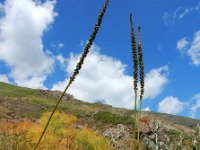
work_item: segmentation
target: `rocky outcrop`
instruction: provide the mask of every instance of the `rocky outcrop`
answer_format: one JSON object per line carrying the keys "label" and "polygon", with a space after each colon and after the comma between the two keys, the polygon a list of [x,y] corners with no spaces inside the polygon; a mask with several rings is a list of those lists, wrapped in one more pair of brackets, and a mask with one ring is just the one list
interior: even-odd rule
{"label": "rocky outcrop", "polygon": [[120,150],[127,149],[127,141],[130,141],[131,137],[130,132],[126,125],[119,124],[115,127],[113,127],[109,128],[102,133],[103,136],[109,138],[114,147],[115,148]]}
{"label": "rocky outcrop", "polygon": [[[56,91],[44,90],[39,90],[37,94],[37,95],[41,96],[45,96],[49,98],[57,99],[61,96],[62,92],[60,91],[54,90]],[[73,95],[65,93],[64,98],[63,96],[63,100],[73,100],[74,99]]]}

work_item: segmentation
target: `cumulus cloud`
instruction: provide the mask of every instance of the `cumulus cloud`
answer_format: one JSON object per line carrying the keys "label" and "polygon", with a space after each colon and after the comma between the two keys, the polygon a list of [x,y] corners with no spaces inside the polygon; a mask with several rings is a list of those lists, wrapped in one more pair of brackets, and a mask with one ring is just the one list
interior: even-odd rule
{"label": "cumulus cloud", "polygon": [[65,66],[65,63],[66,61],[63,55],[62,54],[58,54],[56,57],[56,60],[63,66]]}
{"label": "cumulus cloud", "polygon": [[142,110],[144,111],[151,111],[150,107],[147,107]]}
{"label": "cumulus cloud", "polygon": [[2,82],[9,83],[9,80],[7,76],[5,75],[0,75],[0,82]]}
{"label": "cumulus cloud", "polygon": [[64,44],[62,43],[58,43],[58,48],[60,49],[64,48]]}
{"label": "cumulus cloud", "polygon": [[192,59],[192,63],[197,66],[199,66],[200,64],[200,31],[199,31],[195,33],[194,36],[193,40],[191,44],[191,46],[188,50],[187,52],[188,54],[191,58]]}
{"label": "cumulus cloud", "polygon": [[162,67],[154,69],[153,68],[150,72],[146,74],[145,79],[145,91],[144,98],[147,99],[152,99],[154,98],[161,93],[165,85],[167,84],[168,80],[167,75],[168,77],[168,66],[162,66]]}
{"label": "cumulus cloud", "polygon": [[[93,45],[91,50],[86,59],[82,69],[77,77],[75,81],[70,88],[68,92],[72,94],[77,98],[86,101],[91,102],[102,101],[113,106],[118,107],[133,108],[133,96],[132,77],[125,73],[126,67],[122,62],[109,56],[100,53],[100,49],[97,45]],[[168,69],[166,65],[163,67],[151,70],[146,76],[145,99],[153,98],[160,94],[162,90],[168,79],[166,77],[166,73]],[[71,53],[67,63],[66,71],[68,75],[72,74],[77,62],[78,62],[80,55],[76,55]],[[52,90],[63,90],[65,87],[69,79],[64,80],[66,81],[61,81],[53,85]]]}
{"label": "cumulus cloud", "polygon": [[163,16],[164,24],[167,25],[171,25],[175,23],[177,19],[178,20],[183,19],[186,15],[196,12],[200,10],[200,3],[196,4],[198,5],[188,8],[179,7],[172,12],[166,12]]}
{"label": "cumulus cloud", "polygon": [[189,43],[189,41],[185,38],[180,39],[177,43],[176,48],[181,51],[182,51],[186,49]]}
{"label": "cumulus cloud", "polygon": [[191,112],[191,117],[194,118],[196,117],[196,112],[200,107],[200,93],[198,94],[196,94],[193,98],[193,100],[197,101],[196,102],[191,108],[190,114]]}
{"label": "cumulus cloud", "polygon": [[182,39],[177,42],[177,49],[181,50],[183,52],[189,56],[191,58],[192,62],[193,65],[198,66],[200,65],[200,31],[197,31],[196,33],[195,31],[192,42],[187,41],[185,38]]}
{"label": "cumulus cloud", "polygon": [[164,113],[172,114],[174,115],[178,114],[182,112],[185,105],[186,104],[182,102],[176,97],[171,96],[164,98],[159,104],[158,111]]}
{"label": "cumulus cloud", "polygon": [[11,67],[11,71],[9,75],[18,85],[35,88],[45,88],[43,83],[51,72],[53,68],[54,61],[52,57],[45,52],[43,43],[42,39],[44,32],[48,30],[50,24],[54,22],[54,19],[57,14],[54,11],[56,1],[52,1],[48,0],[44,2],[31,0],[14,0],[6,0],[2,6],[2,10],[4,14],[0,19],[0,60],[7,64],[7,65]]}
{"label": "cumulus cloud", "polygon": [[52,50],[58,51],[64,48],[66,46],[62,43],[60,42],[52,43],[54,42],[50,43],[50,46]]}
{"label": "cumulus cloud", "polygon": [[84,43],[85,44],[83,40],[81,40],[80,43],[81,48],[83,45],[84,47]]}

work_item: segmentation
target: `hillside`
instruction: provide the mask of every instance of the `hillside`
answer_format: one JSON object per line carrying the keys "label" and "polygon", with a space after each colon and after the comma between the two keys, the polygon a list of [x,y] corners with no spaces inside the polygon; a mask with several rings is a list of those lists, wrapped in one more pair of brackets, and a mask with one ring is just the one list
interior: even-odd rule
{"label": "hillside", "polygon": [[[115,108],[109,105],[105,105],[100,103],[94,103],[92,104],[75,99],[72,95],[66,94],[65,95],[62,102],[59,106],[58,111],[59,111],[76,116],[77,118],[74,128],[82,128],[86,126],[93,130],[98,134],[108,139],[115,149],[129,149],[133,134],[132,121],[133,123],[133,111],[127,109],[121,108]],[[61,93],[58,91],[54,91],[24,88],[4,83],[0,83],[0,122],[14,122],[26,120],[30,120],[33,122],[37,122],[43,113],[50,112],[53,108]],[[163,134],[167,130],[168,134],[174,139],[177,140],[180,135],[180,131],[183,130],[186,136],[184,143],[186,147],[192,144],[189,141],[189,135],[193,135],[195,131],[196,126],[200,121],[188,118],[153,112],[148,112],[142,111],[142,118],[141,137],[144,142],[145,136],[151,136],[153,132],[153,122],[155,118],[160,125],[160,129],[159,134]]]}

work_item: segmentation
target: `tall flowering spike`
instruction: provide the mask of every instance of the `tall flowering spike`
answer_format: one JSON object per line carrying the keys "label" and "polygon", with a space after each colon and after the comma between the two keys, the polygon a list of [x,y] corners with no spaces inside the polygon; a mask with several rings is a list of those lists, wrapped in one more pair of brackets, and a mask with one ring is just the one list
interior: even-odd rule
{"label": "tall flowering spike", "polygon": [[137,93],[138,87],[137,89],[138,75],[138,60],[137,51],[135,37],[134,28],[132,18],[132,13],[130,13],[130,19],[131,35],[131,42],[132,50],[133,66],[133,81],[134,95],[135,99],[134,100],[134,113],[133,128],[133,132],[135,138],[135,131],[136,121],[136,117],[137,101]]}
{"label": "tall flowering spike", "polygon": [[70,78],[70,80],[68,86],[70,86],[75,79],[75,78],[78,74],[80,70],[81,69],[85,59],[89,51],[90,47],[91,47],[93,42],[100,27],[102,22],[103,17],[107,7],[109,0],[106,0],[106,1],[100,13],[98,18],[97,23],[96,23],[92,33],[90,36],[90,38],[87,43],[80,58],[79,63],[77,63],[76,68],[75,67],[74,72]]}
{"label": "tall flowering spike", "polygon": [[142,47],[140,35],[140,27],[138,27],[138,52],[139,60],[140,74],[140,89],[141,87],[140,96],[140,100],[144,99],[143,98],[144,92],[144,83],[145,85],[144,80],[144,65],[143,56]]}
{"label": "tall flowering spike", "polygon": [[82,54],[79,61],[76,66],[72,75],[70,78],[70,79],[65,89],[59,99],[51,114],[39,139],[34,149],[35,150],[36,150],[40,143],[46,131],[53,116],[59,104],[64,96],[65,93],[70,86],[73,82],[81,69],[85,59],[88,53],[90,48],[92,45],[94,40],[101,25],[104,14],[106,10],[107,6],[109,2],[109,0],[106,0],[102,9],[98,17],[98,19],[96,23],[88,41],[87,44],[86,44]]}
{"label": "tall flowering spike", "polygon": [[140,94],[140,104],[138,116],[138,137],[137,135],[138,143],[138,150],[140,146],[140,118],[142,106],[142,101],[144,93],[144,66],[143,57],[142,46],[140,36],[140,27],[138,27],[138,52],[140,72],[140,91],[141,89]]}
{"label": "tall flowering spike", "polygon": [[134,85],[134,90],[136,91],[138,90],[137,86],[138,78],[138,64],[137,51],[135,37],[134,28],[132,18],[132,13],[130,13],[130,18],[131,32],[131,40],[132,52],[133,64],[134,64],[133,68],[134,72],[133,70]]}

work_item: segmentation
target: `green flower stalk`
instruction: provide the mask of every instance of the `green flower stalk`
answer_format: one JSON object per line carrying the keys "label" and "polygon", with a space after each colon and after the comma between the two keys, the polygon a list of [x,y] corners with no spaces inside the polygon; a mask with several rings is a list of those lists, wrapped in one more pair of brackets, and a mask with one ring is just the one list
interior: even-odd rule
{"label": "green flower stalk", "polygon": [[138,27],[138,54],[140,73],[140,104],[139,108],[138,121],[138,134],[137,138],[138,140],[138,144],[140,144],[140,117],[141,113],[142,103],[144,92],[144,67],[143,56],[142,47],[140,35],[140,27]]}
{"label": "green flower stalk", "polygon": [[140,27],[138,27],[138,52],[139,60],[140,74],[140,90],[141,88],[140,95],[140,100],[142,100],[144,95],[144,65],[143,56],[142,47],[140,35]]}
{"label": "green flower stalk", "polygon": [[133,66],[133,80],[134,96],[135,96],[134,103],[134,116],[133,129],[134,139],[135,137],[135,130],[136,122],[137,102],[137,95],[138,87],[137,89],[138,75],[138,63],[136,43],[134,29],[134,27],[132,19],[132,13],[130,13],[130,18],[131,34],[131,42],[132,50]]}
{"label": "green flower stalk", "polygon": [[40,143],[46,131],[53,116],[58,106],[61,101],[67,90],[73,82],[81,69],[85,59],[94,40],[101,25],[104,14],[106,10],[107,6],[109,2],[109,0],[106,0],[102,9],[98,17],[98,19],[95,25],[91,35],[90,36],[90,37],[85,47],[78,63],[77,64],[75,69],[74,70],[73,74],[71,76],[69,81],[67,85],[55,106],[49,118],[41,135],[34,149],[35,150],[36,150]]}

